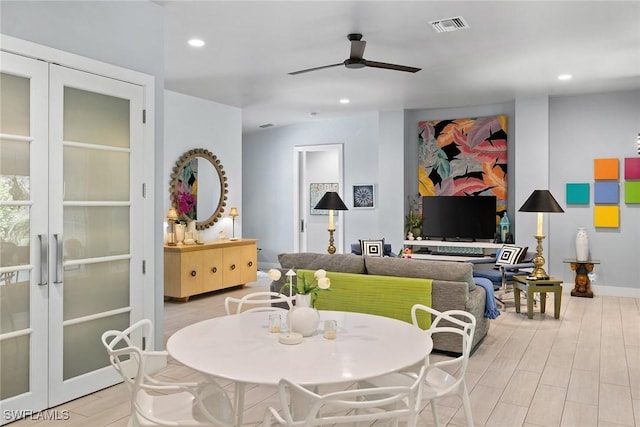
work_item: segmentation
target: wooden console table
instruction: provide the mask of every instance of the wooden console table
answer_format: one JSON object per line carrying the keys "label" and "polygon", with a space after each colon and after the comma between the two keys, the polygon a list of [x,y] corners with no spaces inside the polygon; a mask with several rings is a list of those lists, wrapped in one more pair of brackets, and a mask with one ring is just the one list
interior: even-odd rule
{"label": "wooden console table", "polygon": [[530,280],[525,276],[514,276],[512,284],[514,289],[514,299],[516,312],[520,314],[520,291],[527,292],[527,314],[529,319],[533,319],[533,310],[534,292],[540,292],[540,309],[541,313],[545,313],[546,305],[546,292],[554,292],[554,318],[559,319],[562,294],[562,281],[551,277],[547,280]]}
{"label": "wooden console table", "polygon": [[569,264],[571,269],[576,272],[575,282],[575,286],[571,292],[571,296],[586,297],[593,298],[593,293],[590,286],[590,279],[588,275],[592,272],[596,264],[600,264],[600,260],[595,260],[579,261],[575,259],[564,259],[563,262]]}
{"label": "wooden console table", "polygon": [[187,301],[190,296],[239,285],[243,285],[257,280],[257,239],[240,239],[236,240],[221,240],[210,242],[200,245],[188,245],[164,246],[164,296]]}

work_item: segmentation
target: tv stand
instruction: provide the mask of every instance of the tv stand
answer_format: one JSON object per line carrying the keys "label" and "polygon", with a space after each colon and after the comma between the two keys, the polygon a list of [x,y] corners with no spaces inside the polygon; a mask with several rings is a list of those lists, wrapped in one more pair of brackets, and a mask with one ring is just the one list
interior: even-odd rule
{"label": "tv stand", "polygon": [[[495,258],[487,254],[495,251],[504,245],[500,243],[474,241],[476,242],[438,240],[404,240],[403,244],[405,248],[410,248],[415,251],[411,256],[416,259],[433,260],[464,261],[462,262],[483,263],[494,262]],[[462,252],[471,248],[481,249],[481,256],[476,255],[442,254],[434,254],[438,247],[457,248]],[[424,249],[428,249],[430,253],[423,253]],[[417,250],[414,248],[420,248]]]}

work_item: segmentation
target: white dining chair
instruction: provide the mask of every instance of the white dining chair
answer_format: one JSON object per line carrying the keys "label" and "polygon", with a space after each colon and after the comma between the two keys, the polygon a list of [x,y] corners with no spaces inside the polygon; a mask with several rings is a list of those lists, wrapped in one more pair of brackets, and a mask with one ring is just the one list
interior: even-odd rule
{"label": "white dining chair", "polygon": [[[451,334],[459,336],[462,342],[462,353],[454,358],[431,363],[428,356],[425,360],[426,373],[422,391],[422,400],[430,400],[435,427],[439,427],[437,408],[437,400],[447,396],[456,395],[461,399],[468,427],[473,427],[473,420],[468,390],[465,381],[465,377],[476,325],[476,319],[471,313],[461,310],[450,310],[441,312],[421,304],[417,304],[412,307],[411,314],[413,324],[418,326],[418,313],[422,311],[432,316],[431,326],[426,332],[432,336],[436,334]],[[374,378],[360,383],[361,388],[374,386],[385,387],[410,384],[415,378],[416,374],[409,372],[401,372]]]}
{"label": "white dining chair", "polygon": [[166,360],[167,353],[163,351],[150,351],[137,346],[134,342],[145,342],[149,348],[152,341],[153,329],[150,320],[144,318],[123,331],[110,330],[103,333],[101,339],[108,353],[111,365],[122,376],[132,399],[128,427],[149,426],[201,426],[232,427],[234,412],[230,401],[223,389],[213,382],[191,383],[169,383],[157,380],[149,375],[149,366],[155,358]]}
{"label": "white dining chair", "polygon": [[417,427],[417,417],[426,370],[423,366],[412,384],[405,386],[380,387],[362,388],[319,394],[286,379],[279,380],[279,398],[282,409],[281,413],[271,406],[266,409],[263,427],[271,426],[275,420],[276,425],[291,427],[300,426],[310,427],[324,425],[360,425],[361,421],[367,425],[384,421],[384,425],[397,426],[400,421],[406,422],[407,427]]}
{"label": "white dining chair", "polygon": [[[285,303],[289,310],[293,307],[292,298],[281,293],[270,291],[262,291],[247,294],[240,298],[230,297],[225,298],[225,308],[227,315],[259,311],[267,311],[288,310],[281,307],[273,306],[271,304]],[[235,303],[235,310],[233,310],[233,306]],[[244,306],[251,306],[251,308],[247,308]]]}

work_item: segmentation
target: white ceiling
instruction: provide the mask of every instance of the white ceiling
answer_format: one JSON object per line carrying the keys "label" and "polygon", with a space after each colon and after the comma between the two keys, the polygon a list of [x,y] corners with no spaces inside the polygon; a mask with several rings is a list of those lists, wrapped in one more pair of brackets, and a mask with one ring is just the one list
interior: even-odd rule
{"label": "white ceiling", "polygon": [[[640,89],[640,1],[290,1],[264,1],[157,1],[165,8],[165,85],[166,89],[242,108],[244,132],[258,131],[261,124],[272,123],[277,126],[374,111],[455,107],[509,101],[518,93],[545,93],[552,95]],[[293,76],[288,72],[341,62],[349,56],[350,45],[346,35],[354,32],[362,33],[366,42],[365,59],[423,68],[417,74],[369,68],[351,70],[341,66]],[[436,33],[429,21],[462,16],[471,28],[452,32]],[[202,48],[192,48],[185,43],[192,37],[202,38],[207,44]],[[573,74],[571,81],[558,81],[557,76],[563,73]],[[339,105],[338,100],[345,97],[352,101],[347,105]]]}

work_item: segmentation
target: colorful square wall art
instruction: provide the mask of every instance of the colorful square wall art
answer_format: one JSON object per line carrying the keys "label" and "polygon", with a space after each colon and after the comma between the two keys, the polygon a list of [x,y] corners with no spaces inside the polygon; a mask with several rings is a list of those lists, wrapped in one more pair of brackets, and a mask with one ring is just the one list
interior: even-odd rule
{"label": "colorful square wall art", "polygon": [[615,228],[619,227],[619,206],[615,205],[596,205],[594,208],[594,226],[597,227]]}
{"label": "colorful square wall art", "polygon": [[589,183],[566,183],[566,204],[589,204],[589,197],[590,189]]}
{"label": "colorful square wall art", "polygon": [[640,157],[635,158],[624,158],[624,179],[629,180],[640,179]]}
{"label": "colorful square wall art", "polygon": [[635,204],[640,203],[640,181],[626,181],[624,184],[625,197],[624,198],[625,203],[630,204]]}
{"label": "colorful square wall art", "polygon": [[327,191],[331,191],[338,192],[338,183],[310,183],[310,215],[328,215],[328,210],[324,209],[316,209],[314,208]]}
{"label": "colorful square wall art", "polygon": [[418,182],[420,196],[461,196],[476,195],[497,196],[497,212],[505,211],[507,202],[507,115],[499,115],[487,117],[424,121],[418,123],[418,145],[419,151]]}
{"label": "colorful square wall art", "polygon": [[619,160],[616,158],[603,158],[601,159],[594,159],[594,180],[619,180]]}
{"label": "colorful square wall art", "polygon": [[603,181],[599,182],[594,182],[594,202],[597,204],[619,204],[619,186],[618,182],[610,182]]}

